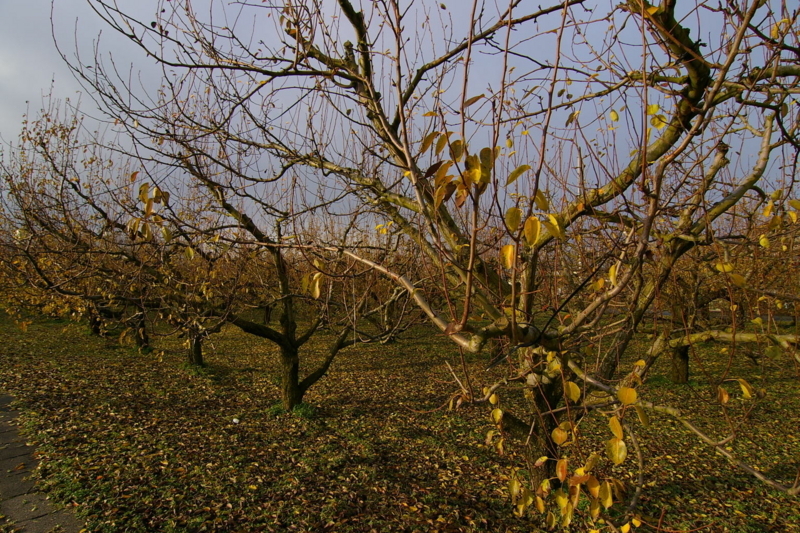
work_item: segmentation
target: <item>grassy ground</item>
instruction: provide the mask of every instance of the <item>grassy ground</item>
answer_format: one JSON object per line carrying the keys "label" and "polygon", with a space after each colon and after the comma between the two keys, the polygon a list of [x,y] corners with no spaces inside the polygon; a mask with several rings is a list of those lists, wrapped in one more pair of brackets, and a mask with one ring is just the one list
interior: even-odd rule
{"label": "grassy ground", "polygon": [[[212,338],[207,348],[208,368],[197,371],[186,366],[180,340],[160,339],[157,351],[144,355],[90,335],[81,324],[37,320],[24,333],[4,318],[0,324],[0,387],[18,398],[29,437],[41,447],[41,485],[64,504],[76,506],[92,531],[537,531],[539,517],[514,517],[506,488],[510,467],[520,464],[513,453],[500,458],[483,443],[490,426],[484,406],[451,411],[439,409],[456,389],[444,362],[454,363],[455,350],[435,334],[424,332],[391,346],[357,346],[341,354],[329,376],[312,389],[299,412],[283,414],[277,406],[276,363],[271,345],[232,329]],[[800,531],[799,501],[769,490],[727,463],[669,418],[654,415],[651,427],[638,431],[647,464],[640,530],[683,531]],[[797,471],[800,451],[797,432],[800,395],[798,372],[788,361],[765,359],[759,368],[738,359],[729,372],[769,391],[753,410],[730,448],[742,458],[790,485]],[[655,402],[675,405],[697,417],[714,405],[715,383],[727,359],[712,347],[701,347],[692,364],[702,362],[704,370],[689,385],[676,387],[665,379],[667,361],[661,362],[639,393]],[[738,383],[727,383],[732,397],[729,415],[735,422],[748,404],[739,398]],[[604,418],[585,422],[583,435],[609,438]],[[724,436],[725,419],[709,418],[701,425],[718,439]],[[480,382],[497,378],[482,371],[485,357],[470,360],[472,375]],[[630,460],[612,471],[620,478],[631,479],[634,465]]]}

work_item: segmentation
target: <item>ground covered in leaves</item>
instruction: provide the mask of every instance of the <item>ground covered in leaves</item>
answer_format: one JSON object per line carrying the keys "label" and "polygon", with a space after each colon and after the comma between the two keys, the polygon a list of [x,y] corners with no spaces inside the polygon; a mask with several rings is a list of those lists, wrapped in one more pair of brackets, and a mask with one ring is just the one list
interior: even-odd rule
{"label": "ground covered in leaves", "polygon": [[[437,334],[422,329],[393,345],[358,345],[342,353],[329,374],[307,394],[307,404],[292,414],[278,408],[277,363],[272,345],[231,328],[209,339],[206,369],[188,368],[180,339],[156,339],[157,349],[148,355],[89,334],[84,324],[35,319],[24,333],[4,316],[0,320],[0,389],[17,397],[29,439],[40,447],[40,486],[62,504],[75,507],[91,531],[231,531],[537,531],[539,516],[515,517],[506,486],[511,467],[522,466],[513,443],[502,458],[483,442],[491,426],[486,405],[450,411],[443,407],[457,389],[445,362],[459,368],[456,350]],[[735,468],[670,418],[654,414],[649,428],[637,427],[646,466],[639,531],[800,531],[799,501],[772,490]],[[762,359],[758,365],[736,359],[729,376],[745,372],[754,387],[767,389],[767,396],[752,407],[732,387],[729,414],[739,433],[729,447],[738,457],[790,485],[800,466],[800,378],[790,359]],[[661,361],[640,391],[640,397],[681,408],[717,439],[727,435],[724,417],[705,418],[700,415],[716,401],[711,385],[727,361],[714,346],[692,362],[703,366],[688,385],[676,386],[664,379],[669,361]],[[467,361],[477,387],[502,376],[503,368],[485,373],[486,355]],[[629,483],[637,476],[635,460],[604,469]],[[602,415],[586,422],[583,435],[608,439]],[[313,347],[304,354],[316,359]]]}

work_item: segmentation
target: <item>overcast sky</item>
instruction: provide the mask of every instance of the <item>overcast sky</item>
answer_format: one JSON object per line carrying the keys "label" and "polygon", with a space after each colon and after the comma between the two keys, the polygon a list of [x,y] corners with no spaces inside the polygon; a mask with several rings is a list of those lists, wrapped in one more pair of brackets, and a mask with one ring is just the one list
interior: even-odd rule
{"label": "overcast sky", "polygon": [[[52,91],[55,97],[61,100],[68,98],[74,103],[80,99],[82,111],[91,115],[95,108],[91,98],[79,95],[82,88],[60,56],[55,44],[53,32],[61,50],[71,61],[75,59],[75,42],[79,42],[84,64],[91,64],[92,44],[102,32],[101,49],[104,54],[113,53],[116,65],[123,67],[135,63],[134,71],[146,70],[150,65],[142,56],[141,51],[106,26],[91,9],[86,0],[55,0],[51,25],[51,0],[0,0],[0,18],[3,22],[0,34],[0,138],[3,144],[16,143],[23,115],[30,111],[30,117],[35,118],[41,108],[42,98]],[[124,10],[139,11],[144,21],[156,9],[154,1],[124,0],[120,4]],[[463,13],[456,11],[456,19],[463,17]]]}
{"label": "overcast sky", "polygon": [[[15,142],[20,129],[21,120],[28,107],[26,102],[30,102],[32,116],[40,107],[42,96],[50,91],[51,84],[55,81],[55,91],[58,96],[75,98],[75,93],[80,87],[60,58],[53,43],[50,19],[51,5],[50,0],[0,0],[0,18],[3,22],[0,38],[0,133],[4,143]],[[100,28],[88,11],[84,0],[59,0],[56,12],[60,37],[69,38],[69,47],[74,42],[73,33],[76,19],[80,19],[82,29],[96,33]]]}
{"label": "overcast sky", "polygon": [[[41,107],[42,100],[51,90],[58,99],[70,98],[72,102],[80,101],[82,110],[92,115],[94,105],[90,98],[80,96],[81,86],[61,58],[54,42],[53,31],[63,53],[74,60],[76,40],[80,42],[83,57],[90,57],[92,46],[102,32],[102,47],[105,52],[112,51],[119,65],[142,61],[141,54],[126,41],[107,27],[90,8],[86,0],[56,0],[51,25],[51,0],[0,0],[0,18],[3,22],[0,33],[0,136],[3,144],[16,143],[23,116],[30,110],[31,117],[35,117]],[[153,10],[152,2],[126,1],[123,6],[136,9]]]}

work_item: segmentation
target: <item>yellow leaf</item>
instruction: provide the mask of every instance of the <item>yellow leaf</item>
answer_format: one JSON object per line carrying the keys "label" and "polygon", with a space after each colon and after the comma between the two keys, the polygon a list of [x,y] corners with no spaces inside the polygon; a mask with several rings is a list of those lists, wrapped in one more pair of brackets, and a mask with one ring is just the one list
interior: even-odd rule
{"label": "yellow leaf", "polygon": [[642,368],[646,366],[646,361],[642,359],[638,360],[633,364],[634,367],[638,367]]}
{"label": "yellow leaf", "polygon": [[439,167],[436,171],[434,179],[435,185],[436,187],[440,187],[444,184],[448,183],[452,180],[452,176],[448,176],[448,172],[453,163],[452,161],[446,159]]}
{"label": "yellow leaf", "polygon": [[743,396],[746,399],[752,399],[754,392],[754,390],[750,384],[746,380],[742,379],[736,379],[739,383],[742,390]]}
{"label": "yellow leaf", "polygon": [[590,515],[593,520],[595,520],[599,517],[601,509],[599,508],[601,507],[600,500],[595,498],[590,501]]}
{"label": "yellow leaf", "polygon": [[792,22],[788,19],[782,19],[774,25],[771,31],[771,37],[776,40],[779,39],[783,30],[782,29],[784,25],[788,26]]}
{"label": "yellow leaf", "polygon": [[495,161],[500,152],[500,148],[496,147],[494,150],[488,147],[481,148],[479,155],[480,165],[489,171],[493,168]]}
{"label": "yellow leaf", "polygon": [[617,465],[621,464],[627,456],[627,450],[624,440],[617,438],[612,438],[607,442],[606,451],[609,458]]}
{"label": "yellow leaf", "polygon": [[770,242],[766,235],[761,235],[759,241],[760,246],[761,246],[766,249],[770,247]]}
{"label": "yellow leaf", "polygon": [[789,205],[795,209],[800,210],[800,200],[796,199],[789,200]]}
{"label": "yellow leaf", "polygon": [[524,234],[526,241],[529,246],[533,246],[538,240],[541,232],[541,223],[537,217],[532,216],[527,219],[524,226]]}
{"label": "yellow leaf", "polygon": [[489,401],[491,405],[497,405],[499,402],[499,397],[496,395],[498,394],[493,394],[489,397]]}
{"label": "yellow leaf", "polygon": [[438,156],[444,149],[447,146],[449,137],[451,136],[453,132],[448,132],[445,134],[440,136],[436,142],[435,153]]}
{"label": "yellow leaf", "polygon": [[642,407],[638,405],[634,407],[637,413],[638,418],[644,427],[649,427],[650,423],[649,415],[646,412]]}
{"label": "yellow leaf", "polygon": [[475,96],[468,99],[464,102],[464,108],[468,107],[485,97],[484,93],[479,95]]}
{"label": "yellow leaf", "polygon": [[623,439],[623,429],[617,417],[614,414],[609,421],[609,427],[613,435],[618,439]]}
{"label": "yellow leaf", "polygon": [[541,497],[537,496],[536,495],[535,502],[536,508],[539,513],[542,514],[545,512],[545,506],[544,501]]}
{"label": "yellow leaf", "polygon": [[629,533],[631,527],[629,523],[627,523],[619,527],[621,533]]}
{"label": "yellow leaf", "polygon": [[725,389],[720,386],[718,386],[717,397],[719,403],[723,404],[723,405],[728,403],[729,399],[729,394]]}
{"label": "yellow leaf", "polygon": [[568,433],[562,429],[557,427],[552,431],[551,436],[552,439],[555,444],[560,446],[562,444],[568,439]]}
{"label": "yellow leaf", "polygon": [[763,324],[763,319],[760,317],[756,317],[756,318],[751,320],[751,323],[755,324],[753,325],[762,326]]}
{"label": "yellow leaf", "polygon": [[601,457],[596,453],[592,452],[583,467],[584,471],[589,472],[593,470],[597,465]]}
{"label": "yellow leaf", "polygon": [[421,144],[420,151],[422,153],[426,152],[433,144],[433,143],[439,135],[439,132],[435,131],[428,134],[423,140]]}
{"label": "yellow leaf", "polygon": [[568,502],[564,509],[562,511],[562,519],[560,525],[563,528],[568,528],[570,524],[573,517],[574,507],[571,502]]}
{"label": "yellow leaf", "polygon": [[738,274],[734,273],[731,273],[730,276],[731,282],[738,287],[743,288],[746,286],[746,279],[742,276]]}
{"label": "yellow leaf", "polygon": [[433,117],[438,116],[438,113],[435,111],[430,111],[423,114],[423,117]]}
{"label": "yellow leaf", "polygon": [[605,509],[610,508],[613,504],[613,497],[611,485],[608,481],[604,481],[601,485],[599,493],[599,498],[600,502]]}
{"label": "yellow leaf", "polygon": [[568,472],[568,459],[564,458],[558,460],[556,467],[556,474],[559,480],[562,482],[566,479]]}
{"label": "yellow leaf", "polygon": [[463,181],[469,188],[472,184],[481,183],[482,179],[482,173],[480,167],[476,167],[466,170],[462,175]]}
{"label": "yellow leaf", "polygon": [[605,286],[605,278],[597,278],[592,284],[592,290],[595,292],[600,292]]}
{"label": "yellow leaf", "polygon": [[618,265],[614,264],[610,267],[609,272],[609,278],[611,282],[612,286],[616,287],[617,281],[617,266]]}
{"label": "yellow leaf", "polygon": [[630,387],[623,387],[625,386],[619,388],[617,395],[618,398],[623,405],[629,405],[634,404],[637,398],[637,394],[636,390]]}
{"label": "yellow leaf", "polygon": [[131,183],[135,182],[136,179],[139,173],[139,171],[135,171],[130,175],[130,179]]}
{"label": "yellow leaf", "polygon": [[731,263],[726,263],[718,262],[715,266],[716,270],[723,273],[729,273],[733,271],[734,267],[735,266]]}
{"label": "yellow leaf", "polygon": [[566,237],[563,226],[560,222],[557,217],[552,214],[548,214],[549,222],[544,220],[543,224],[551,234],[554,237],[562,241],[566,240]]}
{"label": "yellow leaf", "polygon": [[516,475],[509,480],[509,491],[512,497],[512,501],[516,500],[521,490],[521,485]]}
{"label": "yellow leaf", "polygon": [[574,122],[578,115],[579,115],[580,111],[576,110],[569,114],[564,127],[568,127],[572,122]]}
{"label": "yellow leaf", "polygon": [[311,295],[314,299],[318,299],[321,294],[321,285],[322,277],[321,273],[315,273],[312,279],[310,291]]}
{"label": "yellow leaf", "polygon": [[783,220],[781,216],[779,215],[774,215],[769,222],[766,227],[766,231],[772,231],[779,227],[783,224]]}
{"label": "yellow leaf", "polygon": [[510,173],[507,179],[506,186],[511,185],[515,181],[525,172],[531,169],[530,165],[524,164],[518,167]]}
{"label": "yellow leaf", "polygon": [[647,115],[653,115],[657,114],[660,110],[660,106],[657,104],[651,104],[647,106]]}
{"label": "yellow leaf", "polygon": [[563,510],[566,506],[568,502],[568,496],[563,489],[559,488],[554,493],[555,501],[560,510]]}
{"label": "yellow leaf", "polygon": [[546,526],[548,529],[552,529],[555,527],[556,523],[556,519],[555,515],[551,512],[547,512],[546,522]]}
{"label": "yellow leaf", "polygon": [[451,158],[455,161],[460,161],[464,153],[464,142],[459,139],[454,141],[450,145],[450,152]]}
{"label": "yellow leaf", "polygon": [[491,419],[495,424],[499,424],[501,421],[503,416],[503,412],[500,408],[496,408],[492,410],[491,415]]}
{"label": "yellow leaf", "polygon": [[795,211],[789,211],[788,214],[790,218],[791,218],[793,223],[796,223],[798,219],[797,214]]}
{"label": "yellow leaf", "polygon": [[516,207],[512,207],[506,212],[505,217],[505,222],[510,232],[514,233],[518,230],[521,220],[522,213],[520,209]]}
{"label": "yellow leaf", "polygon": [[534,198],[534,201],[538,209],[542,211],[549,211],[549,202],[542,191],[538,190]]}
{"label": "yellow leaf", "polygon": [[618,112],[612,109],[610,112],[610,118],[613,122],[617,122],[619,119],[619,117]]}
{"label": "yellow leaf", "polygon": [[651,6],[647,8],[647,10],[648,14],[653,15],[654,15],[658,12],[659,8],[658,6]]}
{"label": "yellow leaf", "polygon": [[500,254],[501,258],[501,262],[505,269],[509,269],[513,267],[515,262],[516,254],[515,249],[515,245],[509,244],[502,247]]}
{"label": "yellow leaf", "polygon": [[666,118],[664,115],[658,114],[651,117],[650,124],[657,129],[660,130],[667,126],[668,123]]}
{"label": "yellow leaf", "polygon": [[586,482],[586,488],[590,495],[594,498],[599,498],[600,484],[596,477],[591,474]]}
{"label": "yellow leaf", "polygon": [[774,203],[773,201],[769,201],[765,207],[762,214],[764,218],[769,218],[772,214],[773,209],[774,207]]}
{"label": "yellow leaf", "polygon": [[571,381],[567,381],[565,385],[565,391],[567,396],[572,402],[576,402],[580,399],[581,393],[580,387],[575,383]]}
{"label": "yellow leaf", "polygon": [[513,148],[514,142],[513,144],[513,139],[509,137],[509,138],[506,139],[506,145],[508,149]]}
{"label": "yellow leaf", "polygon": [[640,526],[642,522],[637,518],[634,517],[631,521],[631,522],[634,527],[638,527]]}

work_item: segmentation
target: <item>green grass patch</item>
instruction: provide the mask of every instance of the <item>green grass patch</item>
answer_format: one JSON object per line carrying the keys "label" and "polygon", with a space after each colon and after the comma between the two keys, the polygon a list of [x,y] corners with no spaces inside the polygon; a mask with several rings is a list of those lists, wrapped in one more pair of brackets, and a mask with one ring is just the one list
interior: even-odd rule
{"label": "green grass patch", "polygon": [[[20,400],[28,436],[39,447],[41,485],[63,504],[74,504],[92,532],[199,531],[538,531],[539,517],[514,517],[506,488],[511,467],[522,467],[519,445],[508,445],[508,455],[500,457],[483,442],[490,425],[486,406],[446,411],[449,396],[457,390],[445,362],[460,370],[457,350],[438,334],[421,328],[399,343],[383,346],[358,346],[343,352],[325,377],[290,414],[280,409],[279,363],[274,346],[229,327],[206,342],[206,368],[187,368],[181,339],[158,338],[155,352],[147,354],[108,349],[110,341],[87,336],[82,324],[35,320],[25,334],[7,320],[0,322],[0,387]],[[641,509],[646,522],[674,531],[800,531],[797,500],[772,491],[729,464],[668,416],[654,415],[648,429],[633,421],[647,463]],[[737,437],[729,446],[739,458],[789,484],[797,473],[800,442],[795,428],[800,401],[797,373],[782,360],[765,359],[758,370],[741,357],[731,364],[715,345],[708,345],[691,354],[692,384],[674,387],[667,379],[669,360],[658,361],[651,378],[638,389],[643,399],[677,406],[717,439],[728,435],[728,420],[718,414],[714,393],[721,379],[744,377],[768,395],[753,408],[741,396],[737,382],[722,382],[732,395],[727,417],[736,424]],[[586,449],[609,438],[606,418],[589,416],[580,428]],[[504,375],[504,365],[485,373],[486,356],[470,356],[468,363],[476,389]],[[321,336],[304,354],[304,373],[322,359],[328,339]],[[603,469],[630,484],[636,475],[634,461]],[[622,365],[625,371],[647,346],[643,338]],[[504,407],[517,402],[509,392],[503,392]]]}

